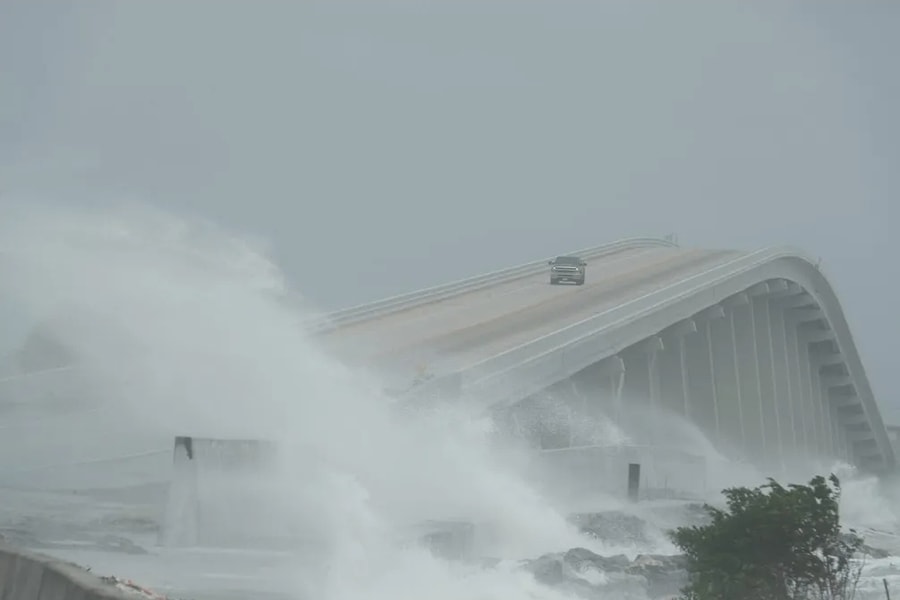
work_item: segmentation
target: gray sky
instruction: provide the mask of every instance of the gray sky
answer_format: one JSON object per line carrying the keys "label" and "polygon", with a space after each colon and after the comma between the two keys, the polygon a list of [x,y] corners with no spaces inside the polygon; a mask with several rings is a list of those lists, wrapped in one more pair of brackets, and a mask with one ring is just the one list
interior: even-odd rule
{"label": "gray sky", "polygon": [[[880,400],[899,405],[890,377],[900,325],[894,314],[896,284],[883,276],[898,274],[894,244],[900,188],[900,68],[900,2],[713,2],[420,0],[297,2],[156,1],[148,2],[6,0],[0,4],[0,198],[36,197],[71,203],[97,203],[128,197],[211,218],[270,240],[283,267],[302,292],[326,306],[339,307],[621,237],[676,232],[684,245],[751,248],[774,243],[794,244],[823,259],[823,267],[839,292]],[[322,260],[343,266],[339,272],[320,268]]]}

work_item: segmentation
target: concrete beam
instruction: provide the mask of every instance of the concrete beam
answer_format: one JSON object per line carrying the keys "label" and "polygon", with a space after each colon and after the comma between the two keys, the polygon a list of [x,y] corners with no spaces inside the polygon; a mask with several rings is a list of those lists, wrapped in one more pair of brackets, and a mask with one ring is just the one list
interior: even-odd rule
{"label": "concrete beam", "polygon": [[686,319],[672,325],[661,332],[661,336],[670,337],[679,337],[693,333],[696,333],[698,330],[696,322],[694,319]]}
{"label": "concrete beam", "polygon": [[860,429],[863,425],[868,431],[868,418],[864,411],[853,414],[846,414],[838,412],[840,425],[852,429]]}
{"label": "concrete beam", "polygon": [[803,293],[802,288],[795,284],[786,280],[779,279],[777,280],[770,281],[770,298],[779,302],[782,307],[785,305],[783,303]]}
{"label": "concrete beam", "polygon": [[849,398],[858,398],[858,393],[854,384],[828,388],[829,397],[833,400],[837,400]]}
{"label": "concrete beam", "polygon": [[601,377],[606,376],[615,376],[625,372],[625,363],[623,359],[617,355],[615,355],[600,362],[596,368],[596,374]]}
{"label": "concrete beam", "polygon": [[727,307],[732,308],[737,307],[749,305],[750,301],[749,295],[745,292],[742,292],[733,295],[723,300],[721,304]]}
{"label": "concrete beam", "polygon": [[869,436],[874,437],[871,426],[868,422],[863,422],[856,421],[848,423],[842,423],[842,426],[845,432],[852,433],[865,434],[866,439]]}
{"label": "concrete beam", "polygon": [[784,302],[785,308],[796,308],[813,307],[818,308],[818,304],[811,295],[804,291],[791,298],[786,299]]}
{"label": "concrete beam", "polygon": [[710,321],[724,318],[726,315],[724,307],[719,304],[717,304],[701,311],[694,316],[694,320],[705,321]]}
{"label": "concrete beam", "polygon": [[874,437],[874,433],[870,429],[866,431],[859,431],[847,430],[847,438],[856,446],[861,446],[865,448],[874,446],[877,450],[877,443]]}
{"label": "concrete beam", "polygon": [[833,330],[827,329],[821,329],[811,330],[807,328],[802,328],[800,332],[803,343],[816,343],[835,340],[835,334]]}
{"label": "concrete beam", "polygon": [[814,357],[816,363],[819,368],[828,367],[844,364],[846,360],[842,353],[837,352],[835,353],[822,354]]}
{"label": "concrete beam", "polygon": [[662,338],[659,336],[653,336],[638,343],[638,345],[643,352],[648,353],[652,353],[665,350],[665,347]]}
{"label": "concrete beam", "polygon": [[788,291],[793,294],[800,294],[805,291],[803,287],[799,284],[793,281],[788,280]]}
{"label": "concrete beam", "polygon": [[832,393],[829,393],[829,402],[837,408],[847,408],[859,406],[862,407],[862,401],[855,393],[847,395],[836,395]]}
{"label": "concrete beam", "polygon": [[883,456],[877,446],[864,445],[857,453],[857,459],[864,462],[880,463],[883,462]]}
{"label": "concrete beam", "polygon": [[790,310],[790,317],[798,323],[806,323],[825,319],[824,312],[817,308],[794,308]]}
{"label": "concrete beam", "polygon": [[835,387],[839,387],[853,384],[852,383],[852,379],[847,375],[822,375],[822,381],[823,385],[830,388]]}
{"label": "concrete beam", "polygon": [[770,286],[768,282],[762,282],[753,286],[747,290],[747,294],[752,297],[756,297],[761,296],[768,295],[772,292]]}
{"label": "concrete beam", "polygon": [[776,279],[768,282],[769,286],[769,291],[771,295],[779,294],[783,294],[789,291],[790,287],[788,281],[783,279]]}

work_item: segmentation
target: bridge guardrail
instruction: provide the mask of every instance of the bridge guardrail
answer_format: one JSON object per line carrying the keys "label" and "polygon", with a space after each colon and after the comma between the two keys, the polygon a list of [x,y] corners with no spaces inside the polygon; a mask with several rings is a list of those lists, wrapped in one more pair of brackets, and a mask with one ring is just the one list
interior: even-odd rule
{"label": "bridge guardrail", "polygon": [[[547,265],[548,257],[508,268],[416,291],[395,296],[381,300],[336,311],[306,322],[306,328],[314,332],[321,332],[423,305],[433,302],[450,298],[488,286],[540,273]],[[670,239],[647,237],[637,237],[624,239],[598,246],[587,248],[569,253],[588,259],[593,259],[620,251],[645,247],[677,247],[677,243]]]}
{"label": "bridge guardrail", "polygon": [[616,327],[658,311],[687,297],[778,258],[801,258],[813,264],[815,263],[791,247],[769,247],[733,259],[665,287],[601,312],[585,319],[472,365],[463,372],[463,388],[485,385],[492,379],[501,378],[513,369],[518,370],[541,358]]}

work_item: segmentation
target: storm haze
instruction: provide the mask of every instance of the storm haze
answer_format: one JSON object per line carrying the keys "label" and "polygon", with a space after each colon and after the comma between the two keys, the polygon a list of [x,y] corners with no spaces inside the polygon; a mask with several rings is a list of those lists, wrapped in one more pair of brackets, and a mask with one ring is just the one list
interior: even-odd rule
{"label": "storm haze", "polygon": [[[134,200],[213,220],[267,243],[294,287],[324,308],[337,308],[627,236],[676,234],[684,246],[746,248],[791,243],[818,257],[841,299],[880,403],[896,404],[890,374],[900,326],[893,313],[897,209],[900,75],[894,63],[899,51],[900,6],[893,3],[561,2],[269,2],[39,3],[14,1],[0,5],[0,202],[101,205]],[[1,326],[4,350],[19,342],[26,323],[9,318]]]}

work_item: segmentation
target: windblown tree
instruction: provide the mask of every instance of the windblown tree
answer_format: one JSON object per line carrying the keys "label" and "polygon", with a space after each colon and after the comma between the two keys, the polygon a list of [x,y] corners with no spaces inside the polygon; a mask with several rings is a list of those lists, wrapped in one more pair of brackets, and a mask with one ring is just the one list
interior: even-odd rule
{"label": "windblown tree", "polygon": [[727,508],[723,510],[707,505],[705,509],[711,519],[707,525],[679,528],[671,533],[672,540],[686,555],[690,584],[684,589],[685,597],[691,600],[848,600],[853,597],[861,568],[851,560],[864,541],[853,531],[842,533],[839,516],[840,483],[836,476],[832,475],[827,479],[818,475],[806,485],[793,484],[785,487],[770,479],[767,484],[754,488],[737,487],[724,490]]}

